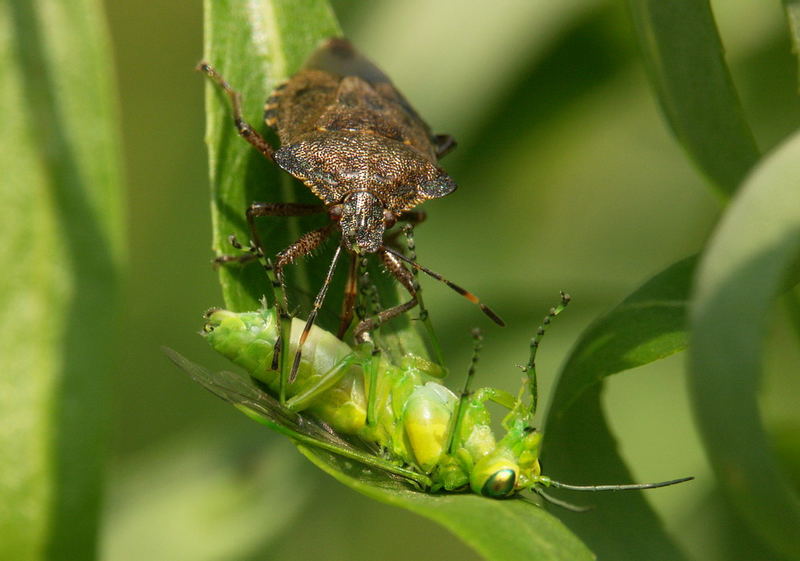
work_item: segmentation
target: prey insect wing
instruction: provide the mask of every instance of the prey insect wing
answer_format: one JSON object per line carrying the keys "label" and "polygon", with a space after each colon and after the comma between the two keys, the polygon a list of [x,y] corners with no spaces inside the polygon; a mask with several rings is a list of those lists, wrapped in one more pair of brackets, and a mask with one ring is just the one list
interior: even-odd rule
{"label": "prey insect wing", "polygon": [[229,371],[213,372],[191,361],[179,353],[164,346],[163,351],[172,362],[208,391],[233,405],[251,418],[288,437],[305,446],[320,449],[383,471],[416,487],[429,487],[431,483],[430,479],[424,475],[397,465],[373,454],[360,450],[318,421],[284,408],[277,400],[244,377]]}
{"label": "prey insect wing", "polygon": [[193,362],[174,350],[164,347],[163,351],[171,361],[207,390],[238,408],[246,411],[250,417],[257,416],[272,428],[281,432],[291,431],[296,434],[314,438],[345,449],[355,451],[351,444],[318,423],[282,407],[276,399],[242,376],[230,371],[213,372]]}

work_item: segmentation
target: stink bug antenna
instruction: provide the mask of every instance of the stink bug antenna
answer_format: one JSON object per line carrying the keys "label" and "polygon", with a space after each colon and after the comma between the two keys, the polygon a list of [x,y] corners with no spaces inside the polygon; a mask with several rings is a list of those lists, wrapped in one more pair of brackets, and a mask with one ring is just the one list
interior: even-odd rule
{"label": "stink bug antenna", "polygon": [[501,327],[505,327],[505,322],[488,306],[480,301],[477,296],[456,284],[448,280],[441,275],[416,262],[403,254],[384,245],[380,248],[388,253],[409,264],[415,269],[423,272],[435,279],[444,283],[452,289],[466,298],[473,303],[479,306],[482,311],[495,323]]}
{"label": "stink bug antenna", "polygon": [[551,308],[538,328],[536,334],[530,341],[530,354],[529,359],[525,366],[521,366],[522,371],[527,374],[528,383],[531,396],[530,413],[532,417],[535,414],[538,403],[538,391],[536,367],[535,364],[537,352],[544,334],[554,318],[564,310],[571,300],[570,294],[560,291],[561,300],[558,306]]}

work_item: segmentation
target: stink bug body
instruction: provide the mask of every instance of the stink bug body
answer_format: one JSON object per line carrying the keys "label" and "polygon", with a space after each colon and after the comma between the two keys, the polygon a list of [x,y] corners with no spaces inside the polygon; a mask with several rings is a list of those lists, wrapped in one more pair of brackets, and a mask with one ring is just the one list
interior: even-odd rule
{"label": "stink bug body", "polygon": [[[438,164],[438,159],[456,145],[451,136],[432,134],[430,129],[393,85],[386,75],[361,55],[345,39],[328,39],[308,60],[302,70],[276,89],[266,102],[265,119],[280,139],[281,147],[274,149],[241,115],[239,94],[209,65],[202,62],[199,68],[227,93],[232,103],[235,123],[240,135],[281,168],[304,183],[322,201],[320,205],[254,202],[247,210],[247,218],[256,251],[263,252],[254,223],[258,216],[295,216],[326,213],[332,221],[328,225],[305,234],[277,255],[274,265],[277,283],[283,286],[283,266],[314,250],[335,231],[341,231],[342,239],[334,254],[326,279],[314,303],[298,345],[289,380],[294,379],[303,346],[323,300],[342,249],[355,256],[376,253],[387,269],[411,294],[409,301],[360,320],[353,335],[358,343],[369,341],[369,332],[384,322],[418,305],[418,287],[405,263],[443,282],[479,306],[496,323],[503,326],[503,321],[474,295],[415,262],[384,243],[384,232],[398,221],[419,222],[425,215],[413,209],[423,201],[451,194],[457,185]],[[341,337],[352,321],[356,289],[356,267],[351,265],[340,332]],[[286,301],[279,303],[282,315],[288,317]]]}

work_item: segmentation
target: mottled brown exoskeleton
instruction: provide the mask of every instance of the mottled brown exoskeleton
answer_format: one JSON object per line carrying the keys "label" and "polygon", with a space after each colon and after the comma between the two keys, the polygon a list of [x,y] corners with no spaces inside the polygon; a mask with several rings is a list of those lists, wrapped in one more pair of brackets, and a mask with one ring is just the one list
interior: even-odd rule
{"label": "mottled brown exoskeleton", "polygon": [[283,286],[283,266],[310,253],[336,230],[341,231],[342,239],[337,248],[300,340],[289,380],[293,380],[300,360],[302,346],[319,310],[343,248],[353,255],[346,290],[340,333],[340,338],[352,322],[356,291],[356,260],[361,255],[377,253],[387,270],[410,292],[411,300],[361,320],[353,334],[358,344],[367,340],[369,332],[384,322],[417,305],[417,289],[412,275],[403,262],[444,282],[479,306],[496,323],[503,325],[502,320],[475,296],[384,244],[384,232],[399,221],[420,222],[425,215],[412,209],[424,201],[448,195],[456,189],[456,183],[438,164],[438,160],[456,145],[449,135],[435,135],[388,79],[376,66],[355,51],[346,39],[330,39],[314,52],[300,71],[276,89],[265,104],[265,122],[277,133],[281,146],[276,150],[242,118],[238,93],[208,64],[202,62],[198,67],[227,93],[232,103],[235,123],[240,135],[281,168],[304,183],[322,201],[321,205],[254,202],[246,212],[256,249],[261,247],[253,220],[261,216],[300,216],[326,212],[332,222],[322,228],[307,233],[275,256],[274,269],[279,283]]}

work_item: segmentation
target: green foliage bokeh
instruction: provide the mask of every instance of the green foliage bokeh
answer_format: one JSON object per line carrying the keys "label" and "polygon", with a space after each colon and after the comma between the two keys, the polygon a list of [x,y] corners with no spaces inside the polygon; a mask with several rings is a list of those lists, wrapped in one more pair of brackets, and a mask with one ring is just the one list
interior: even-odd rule
{"label": "green foliage bokeh", "polygon": [[[753,274],[753,291],[716,293],[723,279],[745,278],[719,264],[758,249],[759,235],[736,237],[736,230],[758,232],[747,216],[777,216],[791,232],[792,213],[775,213],[754,195],[765,184],[791,183],[796,140],[782,144],[800,125],[796,69],[785,14],[778,2],[731,0],[712,4],[730,77],[701,71],[723,57],[712,50],[693,69],[718,115],[691,103],[691,93],[663,86],[682,74],[673,66],[652,63],[685,34],[698,44],[706,39],[698,29],[671,28],[655,2],[598,0],[477,2],[402,0],[369,3],[341,0],[332,2],[346,36],[383,69],[437,132],[453,133],[460,146],[442,162],[461,187],[452,196],[424,205],[430,219],[417,230],[418,260],[474,291],[502,315],[510,327],[497,330],[473,307],[437,283],[425,283],[425,298],[456,384],[469,360],[469,329],[480,324],[486,337],[477,383],[515,390],[531,334],[563,288],[574,301],[548,334],[540,357],[541,395],[549,396],[561,364],[585,328],[655,275],[684,258],[708,250],[711,256],[698,277],[683,271],[674,302],[633,299],[606,317],[609,325],[636,331],[630,315],[673,303],[679,312],[665,337],[646,350],[633,345],[617,370],[593,370],[579,359],[613,341],[579,348],[564,368],[576,384],[645,362],[642,354],[665,356],[686,344],[682,330],[688,279],[699,278],[702,307],[689,319],[705,330],[694,337],[690,368],[719,370],[714,351],[736,339],[714,339],[733,302],[751,297],[764,307],[782,279],[778,273]],[[105,560],[174,559],[478,559],[477,553],[428,520],[357,495],[305,461],[287,440],[267,432],[190,384],[158,351],[166,344],[213,368],[227,367],[197,336],[203,310],[223,303],[211,262],[211,237],[203,78],[192,70],[203,54],[201,3],[106,1],[120,103],[127,200],[128,264],[122,299],[121,344],[103,373],[112,384],[104,405],[112,413],[108,427],[109,477],[99,554]],[[694,474],[696,482],[645,495],[674,544],[644,537],[620,545],[633,560],[650,546],[649,558],[724,560],[796,558],[778,519],[762,516],[755,496],[731,501],[718,482],[758,491],[758,481],[734,479],[750,467],[734,456],[712,466],[704,446],[720,406],[692,418],[692,403],[703,403],[703,383],[686,383],[687,356],[679,354],[612,378],[582,404],[609,424],[574,438],[556,422],[564,404],[555,399],[552,439],[545,440],[544,471],[558,480],[579,472],[582,483],[608,483],[605,457],[623,457],[633,480],[653,481]],[[790,298],[747,323],[765,348],[761,378],[737,377],[759,407],[764,433],[741,437],[742,455],[762,436],[773,468],[798,483],[800,441],[797,311]],[[632,516],[625,503],[570,496],[569,500],[598,506],[573,524],[589,535],[605,522]],[[733,346],[731,372],[761,358],[745,344]],[[792,259],[790,242],[764,257],[766,273]],[[705,2],[682,0],[679,4],[702,29]],[[750,198],[735,200],[728,216],[724,202],[742,184]],[[777,487],[766,492],[783,494],[790,508],[798,490]],[[765,167],[743,182],[750,165],[757,160]],[[719,134],[718,151],[701,142]],[[253,92],[257,106],[269,92]]]}

